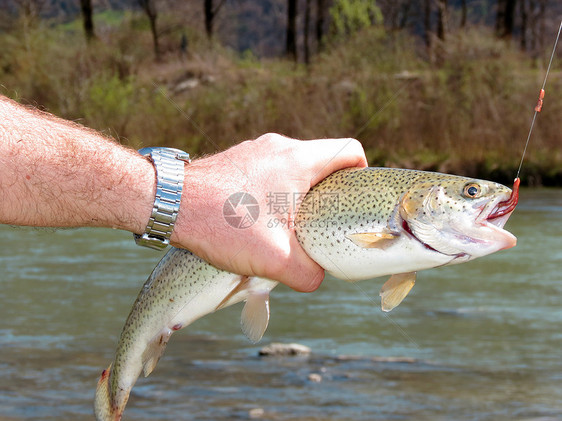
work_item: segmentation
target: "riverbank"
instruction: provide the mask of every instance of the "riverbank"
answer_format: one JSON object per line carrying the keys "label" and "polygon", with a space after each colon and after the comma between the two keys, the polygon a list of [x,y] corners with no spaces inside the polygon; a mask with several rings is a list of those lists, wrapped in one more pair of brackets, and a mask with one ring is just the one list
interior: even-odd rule
{"label": "riverbank", "polygon": [[[449,36],[439,64],[429,58],[420,40],[402,33],[390,34],[379,28],[373,28],[329,46],[307,66],[282,59],[258,59],[250,53],[239,54],[207,41],[199,34],[190,35],[189,52],[180,56],[173,34],[164,39],[162,60],[156,63],[150,55],[150,35],[146,25],[137,25],[139,17],[123,16],[89,46],[81,39],[77,28],[70,25],[22,27],[0,35],[3,51],[0,68],[1,92],[22,102],[40,106],[55,114],[92,127],[135,147],[142,145],[168,145],[184,148],[196,156],[225,148],[235,143],[273,131],[300,138],[335,137],[356,137],[364,144],[371,165],[401,167],[449,172],[511,183],[518,167],[545,69],[546,57],[531,58],[503,41],[498,40],[485,28],[475,28]],[[562,185],[562,152],[561,148],[562,114],[560,60],[556,59],[547,86],[543,110],[538,117],[521,175],[526,185]]]}

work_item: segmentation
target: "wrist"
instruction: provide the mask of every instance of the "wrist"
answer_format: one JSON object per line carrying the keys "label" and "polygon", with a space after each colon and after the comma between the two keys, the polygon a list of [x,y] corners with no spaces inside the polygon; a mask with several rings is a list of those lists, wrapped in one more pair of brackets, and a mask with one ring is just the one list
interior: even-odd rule
{"label": "wrist", "polygon": [[206,162],[206,159],[198,159],[185,167],[184,190],[174,230],[170,238],[172,245],[188,249],[194,251],[205,247],[208,242],[216,235],[216,231],[221,229],[217,225],[217,221],[221,221],[223,201],[221,202],[222,195],[219,186],[224,187],[228,184],[228,180],[216,180],[220,170]]}
{"label": "wrist", "polygon": [[156,171],[151,161],[134,151],[132,151],[132,156],[131,161],[133,178],[131,187],[131,191],[134,195],[130,204],[130,218],[125,218],[126,226],[118,227],[139,235],[143,233],[150,218],[156,193]]}
{"label": "wrist", "polygon": [[108,180],[98,179],[100,184],[98,196],[93,200],[88,208],[90,213],[97,216],[97,222],[88,223],[85,221],[77,225],[89,225],[126,230],[138,235],[143,232],[150,217],[156,189],[156,177],[154,167],[150,161],[131,149],[119,147],[107,152],[105,164],[108,168],[103,173],[112,173]]}
{"label": "wrist", "polygon": [[169,245],[170,237],[173,232],[180,206],[184,183],[185,173],[185,163],[190,163],[189,154],[177,149],[161,147],[149,147],[138,150],[139,154],[147,157],[154,166],[156,177],[156,192],[151,213],[143,233],[134,235],[137,245],[148,247],[161,251]]}

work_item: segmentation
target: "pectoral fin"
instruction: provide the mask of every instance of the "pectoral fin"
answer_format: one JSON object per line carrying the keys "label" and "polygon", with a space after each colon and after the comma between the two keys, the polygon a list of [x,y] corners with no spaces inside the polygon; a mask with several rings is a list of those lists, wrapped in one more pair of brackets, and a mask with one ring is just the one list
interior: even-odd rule
{"label": "pectoral fin", "polygon": [[358,233],[348,234],[345,236],[355,244],[361,247],[366,248],[370,248],[383,247],[388,245],[388,242],[394,240],[400,235],[389,231],[384,231],[378,232],[372,232]]}
{"label": "pectoral fin", "polygon": [[381,301],[381,309],[386,312],[390,311],[401,303],[402,301],[408,294],[414,286],[416,278],[416,272],[409,272],[411,273],[395,274],[390,277],[382,287],[380,291]]}
{"label": "pectoral fin", "polygon": [[262,292],[264,293],[251,294],[246,301],[241,316],[241,325],[243,333],[248,337],[248,339],[255,343],[261,339],[267,328],[269,320],[269,293]]}
{"label": "pectoral fin", "polygon": [[165,328],[148,343],[146,348],[142,355],[143,373],[146,378],[153,370],[157,364],[160,358],[163,354],[167,344],[173,331],[167,328]]}

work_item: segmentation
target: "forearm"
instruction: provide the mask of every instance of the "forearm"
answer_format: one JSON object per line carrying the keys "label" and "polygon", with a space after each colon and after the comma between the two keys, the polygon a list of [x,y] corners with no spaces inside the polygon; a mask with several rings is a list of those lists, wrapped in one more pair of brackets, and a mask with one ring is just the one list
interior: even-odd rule
{"label": "forearm", "polygon": [[25,108],[0,95],[0,223],[33,226],[94,226],[119,228],[139,233],[143,232],[150,215],[155,193],[155,177],[153,165],[134,151],[123,147],[94,131],[35,110]]}

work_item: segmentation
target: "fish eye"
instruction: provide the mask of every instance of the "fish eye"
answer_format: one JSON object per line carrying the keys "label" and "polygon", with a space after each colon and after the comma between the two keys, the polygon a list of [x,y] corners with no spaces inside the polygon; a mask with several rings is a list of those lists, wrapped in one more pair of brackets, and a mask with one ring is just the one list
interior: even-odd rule
{"label": "fish eye", "polygon": [[475,198],[479,197],[481,192],[481,188],[478,184],[474,183],[470,183],[465,186],[463,191],[463,195],[468,198]]}

